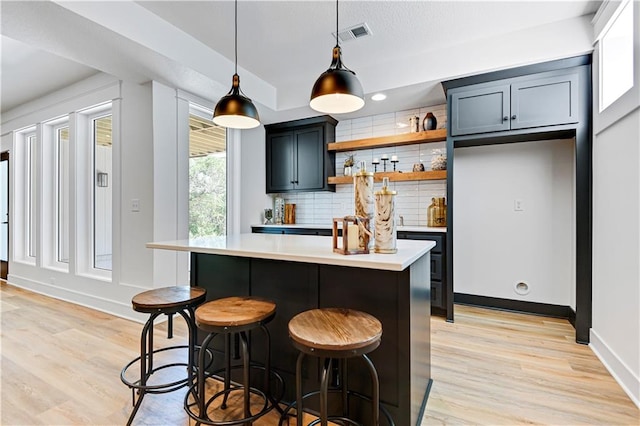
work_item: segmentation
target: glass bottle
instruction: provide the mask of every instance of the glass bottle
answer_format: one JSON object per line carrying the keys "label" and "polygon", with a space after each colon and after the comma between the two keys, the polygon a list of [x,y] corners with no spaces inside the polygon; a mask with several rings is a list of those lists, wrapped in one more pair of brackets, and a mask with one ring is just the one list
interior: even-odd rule
{"label": "glass bottle", "polygon": [[427,226],[432,227],[446,227],[447,208],[445,202],[445,197],[436,197],[432,198],[432,202],[429,206],[427,210]]}

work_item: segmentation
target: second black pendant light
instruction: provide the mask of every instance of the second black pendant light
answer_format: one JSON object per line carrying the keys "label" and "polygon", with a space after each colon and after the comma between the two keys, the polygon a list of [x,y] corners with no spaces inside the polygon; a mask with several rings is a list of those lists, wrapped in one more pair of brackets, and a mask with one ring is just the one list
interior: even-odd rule
{"label": "second black pendant light", "polygon": [[215,107],[213,118],[213,122],[218,125],[229,128],[244,129],[254,128],[260,125],[259,115],[257,109],[250,99],[243,94],[240,88],[240,79],[237,70],[237,46],[238,42],[237,29],[238,16],[237,9],[237,0],[235,2],[235,72],[233,76],[232,87],[228,94],[221,98]]}
{"label": "second black pendant light", "polygon": [[316,81],[313,87],[310,99],[310,107],[315,110],[324,113],[346,113],[355,111],[361,109],[364,105],[364,95],[362,87],[354,72],[345,67],[342,62],[338,34],[338,20],[339,16],[338,5],[338,0],[336,0],[336,45],[333,49],[332,62],[328,70],[323,73]]}

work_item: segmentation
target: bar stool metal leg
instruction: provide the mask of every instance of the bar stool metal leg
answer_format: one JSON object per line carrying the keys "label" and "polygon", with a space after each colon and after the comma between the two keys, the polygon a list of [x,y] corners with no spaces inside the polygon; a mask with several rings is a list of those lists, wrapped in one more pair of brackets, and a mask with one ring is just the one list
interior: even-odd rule
{"label": "bar stool metal leg", "polygon": [[348,378],[348,373],[347,369],[348,363],[347,359],[340,359],[341,368],[340,370],[342,375],[341,380],[342,406],[342,411],[343,417],[349,417],[348,387],[346,382],[347,376]]}
{"label": "bar stool metal leg", "polygon": [[[231,361],[231,355],[230,351],[231,343],[231,333],[225,334],[225,367],[224,386],[224,390],[227,391],[230,389]],[[227,408],[227,401],[229,393],[227,392],[223,395],[223,400],[221,406],[222,410]]]}
{"label": "bar stool metal leg", "polygon": [[[245,332],[240,332],[240,340],[242,349],[243,365],[243,380],[245,384],[243,388],[244,408],[244,414],[246,418],[251,417],[250,406],[250,360],[248,346],[247,337]],[[251,426],[251,421],[244,424],[247,426]]]}
{"label": "bar stool metal leg", "polygon": [[179,313],[184,319],[187,325],[188,329],[188,342],[187,381],[188,387],[191,387],[193,385],[193,381],[195,374],[194,368],[196,364],[195,354],[196,332],[195,330],[196,328],[194,317],[194,312],[192,308],[188,308],[186,312],[184,311],[179,311]]}
{"label": "bar stool metal leg", "polygon": [[367,355],[363,354],[361,356],[368,368],[371,377],[372,383],[372,416],[373,426],[379,426],[379,380],[377,372],[373,364]]}
{"label": "bar stool metal leg", "polygon": [[328,388],[331,364],[331,358],[324,358],[323,367],[321,375],[320,394],[320,416],[321,426],[328,426]]}
{"label": "bar stool metal leg", "polygon": [[[139,408],[146,393],[144,387],[150,374],[152,373],[152,358],[153,346],[147,346],[148,344],[152,344],[153,326],[154,320],[160,314],[151,314],[143,328],[140,341],[140,381],[141,389],[132,388],[132,402],[134,402],[134,407],[127,422],[127,426],[130,426]],[[138,393],[138,397],[136,402],[135,396],[136,390]]]}
{"label": "bar stool metal leg", "polygon": [[168,314],[167,313],[168,319],[167,338],[169,339],[173,338],[173,318],[174,314]]}
{"label": "bar stool metal leg", "polygon": [[205,361],[206,347],[207,349],[210,342],[217,334],[215,333],[210,333],[204,340],[202,344],[199,352],[199,356],[198,371],[199,377],[197,382],[197,386],[198,390],[195,396],[197,399],[200,419],[206,417],[205,396],[206,368]]}
{"label": "bar stool metal leg", "polygon": [[297,426],[303,426],[303,420],[302,397],[303,393],[302,386],[302,365],[305,354],[302,352],[300,352],[297,359],[296,368],[296,404],[297,416],[296,414],[297,422]]}

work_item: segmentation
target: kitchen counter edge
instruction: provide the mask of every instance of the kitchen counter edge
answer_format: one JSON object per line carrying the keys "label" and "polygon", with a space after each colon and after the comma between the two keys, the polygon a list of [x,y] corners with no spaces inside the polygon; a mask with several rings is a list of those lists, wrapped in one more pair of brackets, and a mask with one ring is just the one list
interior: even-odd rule
{"label": "kitchen counter edge", "polygon": [[240,234],[235,236],[219,237],[204,237],[193,239],[158,242],[151,242],[146,244],[146,248],[182,251],[220,255],[246,257],[341,266],[394,271],[402,271],[435,247],[435,243],[431,241],[397,240],[398,251],[394,254],[381,254],[377,253],[350,255],[344,255],[332,252],[332,237],[320,236],[265,234]]}

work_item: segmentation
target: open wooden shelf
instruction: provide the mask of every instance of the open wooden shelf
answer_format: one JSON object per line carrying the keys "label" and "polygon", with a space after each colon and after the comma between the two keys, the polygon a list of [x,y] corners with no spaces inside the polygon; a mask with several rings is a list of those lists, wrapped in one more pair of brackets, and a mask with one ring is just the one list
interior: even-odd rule
{"label": "open wooden shelf", "polygon": [[[382,182],[383,177],[388,177],[390,181],[394,182],[403,181],[435,180],[446,180],[447,170],[439,170],[435,171],[411,172],[379,172],[374,174],[374,182]],[[328,184],[344,184],[353,183],[353,176],[334,176],[328,178]]]}
{"label": "open wooden shelf", "polygon": [[420,143],[428,143],[445,141],[447,136],[446,129],[431,130],[413,133],[407,133],[389,136],[361,139],[342,142],[328,143],[328,151],[347,151],[365,149],[384,147],[406,145]]}

